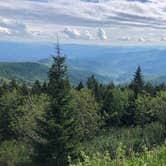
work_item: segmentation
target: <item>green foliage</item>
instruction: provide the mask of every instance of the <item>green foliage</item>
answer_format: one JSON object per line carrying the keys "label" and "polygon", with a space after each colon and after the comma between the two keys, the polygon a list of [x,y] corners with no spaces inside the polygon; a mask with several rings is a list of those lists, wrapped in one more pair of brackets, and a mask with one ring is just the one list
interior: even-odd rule
{"label": "green foliage", "polygon": [[44,111],[42,110],[45,109],[48,105],[49,99],[46,95],[30,96],[27,97],[22,95],[19,90],[14,89],[10,92],[5,93],[0,99],[0,135],[1,141],[8,140],[10,140],[14,138],[16,139],[23,136],[30,136],[30,134],[35,127],[36,119],[36,118],[41,116],[42,115]]}
{"label": "green foliage", "polygon": [[80,89],[84,88],[84,86],[82,82],[83,81],[80,81],[76,89],[78,90],[82,90]]}
{"label": "green foliage", "polygon": [[138,95],[136,100],[135,101],[135,118],[136,124],[141,125],[142,129],[143,128],[145,124],[150,122],[154,120],[152,119],[155,119],[155,113],[152,108],[153,108],[152,105],[152,98],[149,94],[146,94],[142,95]]}
{"label": "green foliage", "polygon": [[23,96],[27,96],[29,94],[29,90],[28,87],[25,82],[23,82],[20,87],[20,91]]}
{"label": "green foliage", "polygon": [[[48,82],[41,83],[40,81],[36,81],[32,84],[23,83],[21,84],[14,79],[7,81],[0,80],[0,165],[7,166],[27,166],[31,165],[38,166],[66,166],[70,164],[72,166],[90,165],[88,166],[105,165],[122,166],[135,165],[162,165],[165,161],[165,148],[163,144],[159,149],[153,150],[156,145],[160,145],[164,142],[166,134],[166,86],[163,84],[156,86],[149,84],[144,84],[143,78],[140,67],[138,67],[131,85],[122,85],[116,86],[112,83],[106,85],[100,84],[93,75],[88,78],[86,89],[81,81],[77,88],[70,86],[67,75],[67,69],[65,63],[65,57],[61,56],[59,45],[57,45],[57,55],[53,59],[53,64],[49,71],[49,75]],[[18,70],[14,66],[13,70]]]}
{"label": "green foliage", "polygon": [[103,153],[105,154],[96,153],[92,155],[92,157],[87,156],[82,150],[81,155],[82,159],[84,160],[83,162],[79,160],[76,163],[71,161],[71,158],[69,157],[70,166],[85,166],[83,165],[90,166],[110,166],[111,162],[111,160],[108,152]]}
{"label": "green foliage", "polygon": [[87,88],[90,89],[98,102],[101,102],[102,98],[101,88],[98,82],[95,78],[93,74],[92,76],[88,78],[87,83]]}
{"label": "green foliage", "polygon": [[15,62],[11,63],[3,62],[4,63],[0,63],[0,74],[1,78],[4,78],[10,80],[12,78],[16,78],[18,80],[22,80],[31,82],[37,80],[46,80],[47,78],[48,67],[44,65],[38,63],[30,62]]}
{"label": "green foliage", "polygon": [[44,112],[48,107],[50,103],[50,99],[49,98],[46,94],[42,94],[40,95],[35,95],[29,96],[25,98],[23,104],[18,107],[18,111],[21,113],[21,117],[19,117],[15,118],[15,121],[13,122],[14,126],[13,130],[17,131],[24,137],[29,140],[29,138],[34,137],[35,137],[35,134],[34,129],[37,128],[37,124],[36,120],[37,118],[41,118],[44,114]]}
{"label": "green foliage", "polygon": [[130,99],[129,101],[131,94],[132,96],[132,91],[128,90],[129,89],[122,90],[119,88],[113,88],[115,89],[110,89],[106,91],[104,99],[103,108],[104,111],[108,114],[106,119],[107,123],[108,126],[115,125],[121,125],[123,122],[123,118],[129,105]]}
{"label": "green foliage", "polygon": [[95,137],[90,141],[84,143],[83,146],[83,151],[85,151],[88,155],[93,154],[93,152],[97,151],[101,153],[108,151],[113,158],[116,156],[116,150],[120,144],[122,145],[126,155],[130,156],[134,153],[139,153],[143,151],[142,146],[144,146],[144,145],[150,149],[157,144],[162,144],[165,138],[164,134],[164,130],[163,126],[159,123],[151,123],[153,124],[146,125],[144,129],[144,134],[142,137],[142,130],[139,126],[134,128],[128,127],[130,128],[121,128],[123,127],[117,128],[113,128],[109,130],[104,132],[104,133],[97,137]]}
{"label": "green foliage", "polygon": [[8,140],[19,137],[19,131],[15,131],[14,129],[15,125],[15,123],[14,123],[17,118],[22,116],[21,112],[18,109],[19,106],[22,105],[23,101],[23,97],[20,94],[15,88],[13,91],[5,93],[0,99],[0,142],[5,141],[3,140]]}
{"label": "green foliage", "polygon": [[137,68],[135,73],[134,76],[131,87],[132,87],[133,90],[135,94],[135,96],[136,98],[139,93],[142,93],[144,86],[144,82],[142,73],[141,68],[139,65],[138,68]]}
{"label": "green foliage", "polygon": [[69,110],[71,110],[73,115],[73,119],[75,127],[75,130],[77,130],[77,134],[78,138],[77,139],[82,141],[91,138],[93,138],[96,133],[100,127],[101,123],[102,123],[98,104],[95,100],[95,99],[90,90],[89,90],[85,88],[78,91],[72,89],[70,93],[71,93],[71,98],[72,98],[69,104]]}
{"label": "green foliage", "polygon": [[58,166],[68,165],[68,161],[67,157],[69,154],[73,156],[77,155],[77,143],[75,129],[75,125],[73,129],[73,113],[67,108],[69,101],[69,89],[70,89],[66,74],[67,70],[65,63],[65,57],[60,55],[60,49],[58,44],[57,47],[57,56],[53,57],[54,62],[52,66],[49,71],[48,93],[51,99],[50,105],[47,109],[43,117],[37,120],[38,127],[36,130],[37,137],[33,140],[34,144],[34,149],[33,160],[36,166],[38,165],[41,166],[49,166],[60,165]]}
{"label": "green foliage", "polygon": [[[8,80],[8,81],[14,78],[18,81],[23,82],[25,81],[29,83],[33,83],[34,81],[38,80],[42,81],[47,80],[47,74],[49,70],[49,66],[53,63],[52,62],[48,65],[41,62],[42,63],[32,62],[9,62],[11,63],[5,62],[0,62],[0,79]],[[106,76],[89,71],[84,69],[71,67],[69,65],[69,72],[68,70],[69,75],[69,79],[71,84],[73,85],[77,85],[80,81],[81,79],[84,83],[87,81],[87,77],[88,77],[93,74],[94,74],[97,79],[101,82],[104,83],[108,83],[110,80],[110,78]]]}
{"label": "green foliage", "polygon": [[153,103],[153,108],[152,108],[153,110],[156,114],[159,120],[165,127],[166,129],[166,91],[161,91],[157,93],[156,97],[152,99]]}
{"label": "green foliage", "polygon": [[39,80],[36,80],[33,85],[32,88],[32,93],[35,94],[41,94],[42,90],[42,88],[41,84]]}
{"label": "green foliage", "polygon": [[99,153],[97,152],[90,156],[90,157],[83,152],[82,151],[82,155],[83,161],[72,162],[69,157],[70,165],[71,166],[85,166],[83,165],[90,166],[112,166],[139,166],[143,165],[150,166],[165,166],[166,160],[166,145],[160,146],[162,147],[156,147],[158,148],[151,150],[153,151],[147,151],[147,149],[148,148],[144,147],[144,154],[138,156],[138,154],[133,154],[130,158],[126,158],[124,154],[123,147],[122,148],[120,144],[119,146],[116,150],[116,157],[113,159],[111,159],[109,153],[107,152],[104,154]]}
{"label": "green foliage", "polygon": [[23,142],[19,142],[14,140],[12,141],[7,141],[3,142],[0,146],[0,165],[3,166],[28,166],[32,164],[30,158],[30,151],[27,145],[22,143]]}

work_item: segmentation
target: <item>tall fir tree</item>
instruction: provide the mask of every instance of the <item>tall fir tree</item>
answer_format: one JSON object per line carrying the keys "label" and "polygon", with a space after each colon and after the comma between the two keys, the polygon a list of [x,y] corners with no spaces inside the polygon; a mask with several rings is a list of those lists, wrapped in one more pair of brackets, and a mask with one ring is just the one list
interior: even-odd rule
{"label": "tall fir tree", "polygon": [[42,90],[41,84],[39,80],[36,80],[33,85],[32,88],[32,93],[35,94],[41,94],[41,90]]}
{"label": "tall fir tree", "polygon": [[72,130],[72,113],[67,108],[69,100],[69,90],[70,88],[66,72],[67,72],[67,68],[65,64],[65,57],[61,55],[60,47],[58,41],[56,46],[57,55],[53,57],[53,62],[52,66],[49,71],[48,93],[52,101],[43,119],[39,119],[37,120],[39,128],[36,132],[37,136],[37,139],[34,139],[34,160],[35,166],[63,166],[68,165],[68,156],[74,156],[74,150],[76,146],[76,143],[72,143],[74,135],[74,130]]}
{"label": "tall fir tree", "polygon": [[44,81],[41,88],[42,89],[42,93],[47,93],[47,90],[48,86],[46,81]]}
{"label": "tall fir tree", "polygon": [[96,99],[96,101],[100,102],[101,101],[101,97],[99,84],[94,75],[92,75],[92,76],[88,78],[87,83],[87,88],[91,90]]}
{"label": "tall fir tree", "polygon": [[10,90],[14,89],[18,89],[18,87],[17,83],[15,79],[12,79],[9,83],[9,88]]}
{"label": "tall fir tree", "polygon": [[29,90],[28,87],[24,81],[20,87],[20,91],[23,96],[27,96],[29,94]]}
{"label": "tall fir tree", "polygon": [[79,91],[84,88],[84,86],[82,82],[81,80],[76,88],[78,91]]}
{"label": "tall fir tree", "polygon": [[134,75],[133,82],[132,80],[132,85],[131,86],[135,94],[135,96],[136,98],[138,94],[141,93],[142,93],[144,86],[144,82],[142,73],[141,68],[142,67],[138,66]]}

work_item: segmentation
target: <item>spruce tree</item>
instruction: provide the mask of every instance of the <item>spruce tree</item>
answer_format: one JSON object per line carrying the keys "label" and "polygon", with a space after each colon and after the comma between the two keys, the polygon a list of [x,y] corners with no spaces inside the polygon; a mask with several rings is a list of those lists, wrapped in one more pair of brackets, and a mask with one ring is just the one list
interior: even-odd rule
{"label": "spruce tree", "polygon": [[97,101],[100,102],[101,98],[100,90],[98,81],[96,79],[93,74],[92,76],[88,78],[87,83],[87,88],[91,90]]}
{"label": "spruce tree", "polygon": [[83,81],[80,81],[77,87],[75,88],[80,91],[80,90],[84,88],[84,86],[82,82]]}
{"label": "spruce tree", "polygon": [[47,84],[47,82],[45,80],[42,85],[42,89],[41,87],[42,91],[42,93],[47,93],[47,87],[48,89]]}
{"label": "spruce tree", "polygon": [[142,93],[144,86],[144,82],[142,73],[141,68],[139,65],[137,69],[136,70],[136,71],[134,75],[134,78],[132,82],[132,88],[135,94],[135,96],[136,98],[139,93]]}
{"label": "spruce tree", "polygon": [[36,131],[37,136],[34,140],[34,156],[33,161],[34,159],[35,166],[63,166],[68,165],[68,155],[72,156],[74,153],[74,147],[77,145],[72,143],[74,135],[74,130],[72,130],[72,113],[67,108],[69,100],[69,95],[68,97],[70,86],[66,75],[67,69],[65,62],[65,57],[61,55],[59,44],[58,43],[56,48],[57,52],[57,55],[53,57],[53,62],[52,66],[49,71],[48,94],[52,100],[50,106],[47,111],[43,119],[38,119],[37,122],[39,127]]}
{"label": "spruce tree", "polygon": [[12,79],[9,83],[9,90],[18,89],[18,87],[17,83],[15,79]]}
{"label": "spruce tree", "polygon": [[27,96],[29,94],[29,90],[25,82],[21,84],[23,85],[20,86],[20,91],[23,96]]}
{"label": "spruce tree", "polygon": [[41,84],[39,80],[36,80],[33,85],[32,88],[32,93],[35,94],[40,94],[41,92],[41,88],[42,90]]}

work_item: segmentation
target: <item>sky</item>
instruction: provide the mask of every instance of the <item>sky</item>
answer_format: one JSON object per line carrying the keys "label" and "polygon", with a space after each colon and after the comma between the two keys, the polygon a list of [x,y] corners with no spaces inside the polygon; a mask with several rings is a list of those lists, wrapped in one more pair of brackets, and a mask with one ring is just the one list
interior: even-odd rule
{"label": "sky", "polygon": [[123,45],[166,45],[166,0],[0,0],[0,41],[6,41],[37,42],[51,42],[56,41],[57,34],[62,42],[66,43],[87,44]]}

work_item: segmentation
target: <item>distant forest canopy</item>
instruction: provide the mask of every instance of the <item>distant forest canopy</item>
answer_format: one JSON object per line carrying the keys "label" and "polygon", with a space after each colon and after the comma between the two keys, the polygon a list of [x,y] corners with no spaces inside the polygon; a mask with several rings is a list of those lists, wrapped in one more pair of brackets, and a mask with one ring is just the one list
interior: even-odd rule
{"label": "distant forest canopy", "polygon": [[[49,65],[45,64],[42,63],[44,63],[43,61],[39,63],[33,62],[0,62],[0,79],[2,79],[8,81],[14,79],[21,83],[25,82],[32,85],[34,81],[38,80],[41,82],[43,82],[47,80],[47,75],[49,70],[49,66],[51,66],[51,64],[49,61]],[[120,78],[116,79],[111,76],[107,76],[91,71],[87,69],[76,68],[69,65],[68,68],[68,72],[69,80],[71,84],[76,86],[80,81],[81,79],[84,84],[85,84],[89,76],[93,75],[97,79],[99,83],[108,84],[113,81],[116,85],[119,84],[123,85],[124,84],[130,84],[130,83],[132,79],[131,77],[133,74],[124,75]],[[166,83],[166,75],[164,74],[156,75],[144,75],[144,81],[147,82],[157,85],[164,83]]]}
{"label": "distant forest canopy", "polygon": [[[55,56],[53,56],[53,62],[48,71],[47,80],[42,82],[38,80],[30,84],[23,82],[18,82],[14,79],[5,81],[3,79],[0,84],[0,165],[5,166],[82,166],[86,165],[93,166],[100,165],[98,166],[137,165],[164,165],[166,162],[166,147],[164,142],[166,138],[166,87],[165,83],[157,85],[145,82],[141,66],[137,66],[136,70],[130,83],[123,85],[117,85],[112,82],[105,84],[98,81],[94,75],[89,76],[86,82],[79,81],[75,86],[71,85],[68,76],[68,69],[66,63],[66,59],[61,53],[59,44],[57,44]],[[27,78],[32,77],[31,72],[25,71],[29,74]],[[41,65],[36,66],[36,73],[41,71],[37,69]],[[28,64],[30,69],[32,64]]]}

